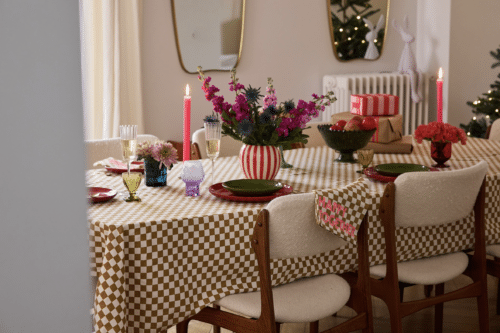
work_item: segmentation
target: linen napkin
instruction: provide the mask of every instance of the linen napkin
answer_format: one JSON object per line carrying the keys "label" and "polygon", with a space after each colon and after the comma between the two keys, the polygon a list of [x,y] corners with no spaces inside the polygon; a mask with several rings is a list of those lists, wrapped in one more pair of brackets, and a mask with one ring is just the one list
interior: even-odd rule
{"label": "linen napkin", "polygon": [[[104,166],[105,168],[122,169],[127,169],[127,163],[115,159],[111,157],[106,158],[106,159],[98,161],[93,164],[94,167],[99,166]],[[142,170],[145,168],[144,167],[143,163],[139,164],[131,163],[131,171],[134,170]]]}
{"label": "linen napkin", "polygon": [[362,221],[367,211],[367,200],[370,196],[368,190],[368,186],[364,179],[362,178],[342,188],[333,189],[315,190],[315,205],[316,223],[327,230],[347,241],[357,245],[357,235]]}

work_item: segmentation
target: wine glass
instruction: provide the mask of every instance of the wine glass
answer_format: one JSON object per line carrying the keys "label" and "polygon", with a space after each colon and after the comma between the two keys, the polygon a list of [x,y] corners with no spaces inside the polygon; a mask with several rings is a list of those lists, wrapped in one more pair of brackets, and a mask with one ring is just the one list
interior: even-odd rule
{"label": "wine glass", "polygon": [[142,174],[139,172],[129,172],[125,173],[125,171],[122,175],[123,182],[129,193],[129,197],[124,199],[124,200],[128,202],[137,201],[141,201],[141,197],[140,199],[136,194],[137,189],[138,189],[142,179]]}
{"label": "wine glass", "polygon": [[136,153],[137,149],[137,125],[121,125],[119,128],[120,132],[122,151],[123,158],[127,161],[127,173],[130,174],[130,163],[138,158]]}
{"label": "wine glass", "polygon": [[374,154],[374,150],[372,149],[359,149],[361,150],[357,150],[358,163],[360,163],[362,167],[362,170],[358,170],[355,172],[360,173],[364,173],[364,171],[371,163],[373,159]]}
{"label": "wine glass", "polygon": [[214,170],[215,160],[218,156],[220,151],[221,129],[221,122],[205,122],[204,125],[205,130],[206,148],[207,155],[212,161],[212,186],[214,183]]}

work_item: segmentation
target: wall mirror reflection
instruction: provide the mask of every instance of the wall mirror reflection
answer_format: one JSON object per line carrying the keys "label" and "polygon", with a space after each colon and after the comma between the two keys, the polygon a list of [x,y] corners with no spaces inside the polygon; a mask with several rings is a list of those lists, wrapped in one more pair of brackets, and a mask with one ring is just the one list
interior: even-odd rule
{"label": "wall mirror reflection", "polygon": [[387,26],[389,11],[389,0],[327,0],[327,4],[330,15],[330,31],[333,49],[335,55],[341,62],[356,59],[377,60],[382,53],[385,35],[387,30]]}
{"label": "wall mirror reflection", "polygon": [[237,66],[240,58],[243,37],[244,23],[245,0],[171,0],[172,14],[178,54],[181,66],[187,73],[197,73],[197,67],[201,65],[205,72],[212,70],[228,71]]}

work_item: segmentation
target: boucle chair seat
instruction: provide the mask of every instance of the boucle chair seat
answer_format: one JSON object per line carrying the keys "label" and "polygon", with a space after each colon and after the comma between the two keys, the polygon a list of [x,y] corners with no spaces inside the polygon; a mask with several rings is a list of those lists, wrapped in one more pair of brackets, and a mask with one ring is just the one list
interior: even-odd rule
{"label": "boucle chair seat", "polygon": [[[462,252],[457,252],[455,253],[447,254],[426,258],[398,263],[397,265],[399,281],[409,284],[434,285],[448,281],[449,281],[462,274],[468,266],[468,256]],[[387,266],[384,264],[370,267],[370,274],[382,278],[386,276]]]}
{"label": "boucle chair seat", "polygon": [[486,246],[486,253],[495,257],[499,257],[500,259],[500,244],[496,244],[492,245]]}
{"label": "boucle chair seat", "polygon": [[[348,283],[342,278],[336,275],[329,274],[327,275],[301,279],[289,284],[276,287],[272,289],[275,309],[275,317],[277,322],[287,323],[298,322],[311,322],[319,320],[337,312],[346,304],[350,296],[350,288]],[[234,312],[253,318],[259,318],[261,311],[261,297],[260,290],[256,292],[244,293],[231,295],[218,300],[215,304]]]}
{"label": "boucle chair seat", "polygon": [[500,141],[500,119],[496,119],[498,120],[495,120],[491,126],[491,127],[488,139],[491,140],[493,140]]}

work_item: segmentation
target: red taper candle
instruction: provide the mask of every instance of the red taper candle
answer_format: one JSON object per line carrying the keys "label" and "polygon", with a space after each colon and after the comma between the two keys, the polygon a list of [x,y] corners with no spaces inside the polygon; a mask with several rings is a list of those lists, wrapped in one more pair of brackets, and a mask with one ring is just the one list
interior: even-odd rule
{"label": "red taper candle", "polygon": [[443,71],[441,67],[439,70],[438,78],[436,82],[437,88],[437,121],[442,123],[443,121]]}
{"label": "red taper candle", "polygon": [[184,97],[183,112],[183,118],[184,122],[183,131],[183,161],[190,160],[190,124],[191,102],[191,97],[189,94],[189,86],[187,83],[186,88],[186,93]]}

